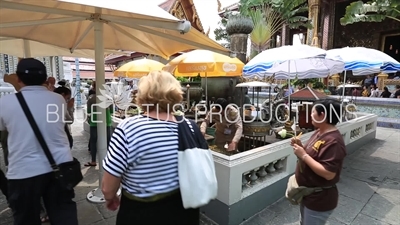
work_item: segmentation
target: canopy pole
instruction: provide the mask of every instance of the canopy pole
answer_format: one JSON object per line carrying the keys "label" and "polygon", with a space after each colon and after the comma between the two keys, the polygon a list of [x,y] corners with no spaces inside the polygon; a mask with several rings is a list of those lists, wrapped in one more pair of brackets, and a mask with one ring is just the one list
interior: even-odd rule
{"label": "canopy pole", "polygon": [[[205,89],[205,98],[207,106],[208,108],[210,105],[208,101],[208,85],[207,72],[205,72],[205,84],[206,82]],[[211,111],[211,108],[210,109]]]}
{"label": "canopy pole", "polygon": [[344,74],[343,88],[342,95],[342,102],[341,100],[342,104],[344,102],[344,98],[346,89],[345,90],[346,86],[347,73],[347,69],[346,71],[345,69]]}
{"label": "canopy pole", "polygon": [[291,62],[289,59],[288,64],[288,75],[289,73],[288,78],[288,105],[289,103],[288,108],[288,119],[290,122],[291,118],[291,102],[290,95],[292,94],[291,91],[291,82],[290,75],[291,77],[290,73],[291,75],[290,66]]}
{"label": "canopy pole", "polygon": [[[104,159],[107,149],[107,133],[106,126],[107,128],[106,119],[106,109],[99,106],[96,106],[97,121],[102,121],[97,123],[97,153],[99,169],[99,186],[87,194],[87,201],[94,203],[104,203],[105,201],[104,196],[101,190],[102,174],[103,174],[102,161]],[[96,101],[97,105],[102,102],[98,97],[101,93],[100,91],[105,83],[104,58],[103,23],[98,20],[94,20],[94,31],[95,41],[94,39],[95,47],[95,52],[96,90]]]}
{"label": "canopy pole", "polygon": [[82,108],[81,94],[80,89],[81,91],[81,84],[80,73],[79,64],[80,66],[79,58],[75,58],[75,64],[76,70],[75,68],[76,74],[76,83],[75,87],[76,91],[76,106],[78,109]]}
{"label": "canopy pole", "polygon": [[24,39],[23,42],[24,46],[23,44],[24,48],[24,58],[30,58],[31,56],[30,42],[29,41]]}

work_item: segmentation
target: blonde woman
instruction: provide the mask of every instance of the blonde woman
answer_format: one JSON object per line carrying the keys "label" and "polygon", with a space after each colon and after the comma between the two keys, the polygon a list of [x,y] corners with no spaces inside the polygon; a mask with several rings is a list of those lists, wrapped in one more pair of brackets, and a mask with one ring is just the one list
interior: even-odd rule
{"label": "blonde woman", "polygon": [[[115,130],[112,136],[107,155],[103,162],[103,167],[105,171],[102,182],[102,190],[107,203],[107,207],[111,210],[115,210],[119,207],[116,224],[120,225],[137,224],[155,224],[159,225],[168,224],[187,224],[194,225],[199,224],[199,209],[184,209],[179,189],[178,170],[178,124],[172,113],[174,105],[179,104],[182,100],[182,92],[180,83],[169,73],[161,71],[154,71],[139,80],[136,102],[145,112],[145,114],[132,117],[121,122]],[[116,194],[121,184],[122,192],[121,201]]]}

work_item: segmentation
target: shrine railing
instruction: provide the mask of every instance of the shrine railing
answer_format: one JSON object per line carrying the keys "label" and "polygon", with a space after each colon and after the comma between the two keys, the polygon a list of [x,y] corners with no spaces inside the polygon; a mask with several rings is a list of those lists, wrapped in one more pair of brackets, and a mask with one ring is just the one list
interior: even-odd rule
{"label": "shrine railing", "polygon": [[0,84],[0,97],[4,96],[5,95],[15,93],[15,89],[13,87],[3,86]]}
{"label": "shrine railing", "polygon": [[[250,195],[263,189],[285,178],[294,173],[297,159],[290,144],[290,140],[284,140],[279,142],[257,148],[231,156],[227,156],[216,152],[213,152],[219,186],[218,199],[228,205],[231,205]],[[337,126],[343,136],[346,146],[354,142],[375,131],[377,126],[377,115],[362,113],[357,113],[357,118],[341,124]],[[303,134],[301,139],[304,144],[309,139],[312,133]]]}
{"label": "shrine railing", "polygon": [[[218,182],[218,195],[217,199],[227,205],[231,205],[238,202],[247,197],[283,179],[294,173],[297,159],[290,144],[290,140],[289,139],[260,147],[244,152],[230,156],[214,152],[213,153]],[[337,125],[344,139],[346,146],[350,147],[354,142],[359,142],[368,141],[374,138],[374,133],[377,127],[377,115],[357,112],[355,118],[347,122]],[[304,144],[309,139],[312,133],[307,133],[302,135],[301,139]],[[113,127],[117,126],[121,119],[113,117]],[[87,126],[85,130],[89,131]],[[272,191],[271,194],[277,194]]]}

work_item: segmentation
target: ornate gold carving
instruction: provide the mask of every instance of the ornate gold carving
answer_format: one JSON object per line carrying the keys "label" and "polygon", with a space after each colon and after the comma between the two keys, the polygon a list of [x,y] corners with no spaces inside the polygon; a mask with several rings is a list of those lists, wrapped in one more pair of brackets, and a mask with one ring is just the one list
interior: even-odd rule
{"label": "ornate gold carving", "polygon": [[308,45],[317,46],[317,48],[319,44],[318,41],[318,31],[319,17],[320,1],[318,0],[308,0],[309,12],[309,18],[312,22],[313,28],[308,30],[307,33],[307,43]]}
{"label": "ornate gold carving", "polygon": [[384,85],[400,85],[400,80],[388,79],[387,79],[383,81]]}
{"label": "ornate gold carving", "polygon": [[209,36],[210,30],[210,25],[206,33],[206,36]]}
{"label": "ornate gold carving", "polygon": [[186,20],[188,19],[184,10],[181,4],[181,3],[178,2],[174,8],[171,12],[171,14],[177,18],[182,20]]}
{"label": "ornate gold carving", "polygon": [[383,90],[383,89],[385,85],[384,86],[384,81],[387,79],[388,75],[384,73],[380,73],[378,76],[378,88],[379,90]]}
{"label": "ornate gold carving", "polygon": [[218,6],[217,11],[220,12],[222,11],[222,5],[220,1],[221,0],[217,0],[217,4]]}
{"label": "ornate gold carving", "polygon": [[255,122],[251,123],[247,123],[243,124],[243,133],[249,135],[266,134],[271,130],[271,126],[268,124],[260,122]]}
{"label": "ornate gold carving", "polygon": [[333,74],[335,75],[331,76],[331,78],[333,81],[334,86],[338,87],[337,86],[339,85],[340,75],[338,74]]}

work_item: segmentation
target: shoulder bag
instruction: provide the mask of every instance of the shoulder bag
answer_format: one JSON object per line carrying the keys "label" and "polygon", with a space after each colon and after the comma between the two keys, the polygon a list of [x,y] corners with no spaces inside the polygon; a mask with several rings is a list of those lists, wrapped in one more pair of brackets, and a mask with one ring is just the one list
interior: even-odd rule
{"label": "shoulder bag", "polygon": [[73,158],[73,161],[62,163],[57,165],[44,139],[42,134],[39,129],[35,120],[21,92],[18,92],[16,95],[19,102],[35,135],[43,150],[53,170],[54,175],[60,187],[64,189],[71,190],[80,182],[82,181],[83,177],[81,170],[81,166],[79,161],[75,158]]}
{"label": "shoulder bag", "polygon": [[336,185],[334,185],[326,187],[311,187],[313,188],[298,185],[295,175],[293,175],[289,178],[286,191],[285,196],[290,202],[290,203],[294,205],[298,205],[302,202],[303,198],[314,193],[322,191],[325,189],[328,189],[336,187]]}
{"label": "shoulder bag", "polygon": [[[180,190],[184,208],[198,208],[207,204],[213,199],[217,197],[218,186],[213,156],[206,141],[201,133],[199,128],[196,123],[181,116],[175,116],[178,122],[179,147],[178,156],[178,170]],[[188,121],[192,125],[193,131],[190,128]]]}

